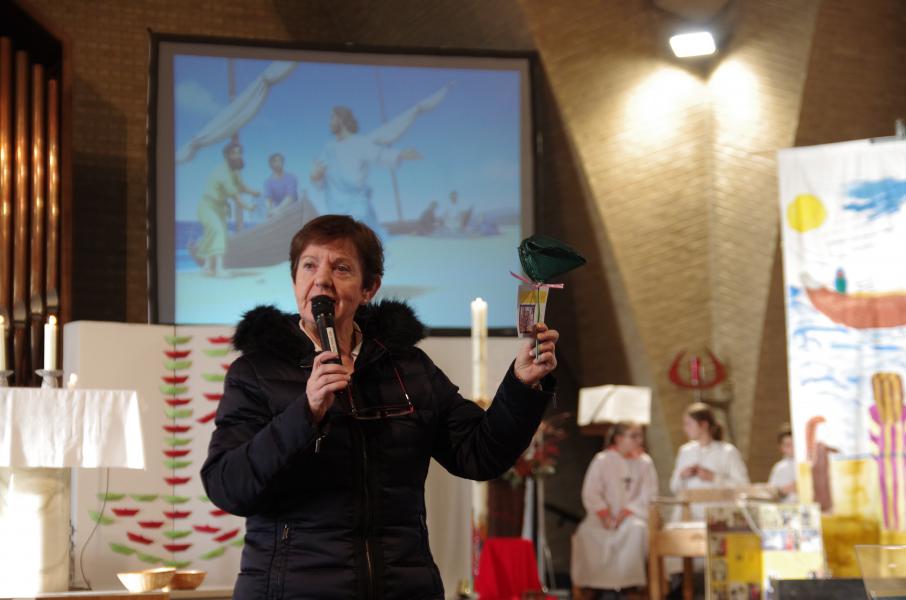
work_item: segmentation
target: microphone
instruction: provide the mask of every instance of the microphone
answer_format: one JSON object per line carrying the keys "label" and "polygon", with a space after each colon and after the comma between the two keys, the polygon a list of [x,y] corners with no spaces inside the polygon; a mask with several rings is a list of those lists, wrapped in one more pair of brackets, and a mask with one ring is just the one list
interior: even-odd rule
{"label": "microphone", "polygon": [[[337,343],[334,327],[334,310],[335,303],[333,299],[326,295],[318,295],[311,299],[311,311],[317,325],[322,348],[323,350],[332,352],[339,355],[339,347]],[[339,364],[342,361],[338,358],[326,362]]]}

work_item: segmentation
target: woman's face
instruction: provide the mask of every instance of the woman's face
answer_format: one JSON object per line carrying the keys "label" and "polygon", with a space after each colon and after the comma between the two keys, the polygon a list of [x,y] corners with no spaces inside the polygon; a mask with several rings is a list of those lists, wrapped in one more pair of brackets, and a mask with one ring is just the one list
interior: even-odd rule
{"label": "woman's face", "polygon": [[370,289],[365,289],[363,283],[363,270],[354,244],[349,239],[343,238],[322,244],[311,243],[302,250],[295,275],[294,291],[299,313],[305,323],[314,324],[314,318],[311,312],[311,299],[320,295],[327,295],[335,301],[335,328],[340,329],[351,323],[358,307],[372,298],[380,286],[380,279],[376,280]]}
{"label": "woman's face", "polygon": [[698,422],[689,415],[685,415],[683,422],[683,429],[689,440],[698,440],[701,436],[703,432],[703,424]]}
{"label": "woman's face", "polygon": [[638,451],[642,445],[642,429],[639,427],[631,427],[616,437],[616,450],[622,454],[630,454]]}

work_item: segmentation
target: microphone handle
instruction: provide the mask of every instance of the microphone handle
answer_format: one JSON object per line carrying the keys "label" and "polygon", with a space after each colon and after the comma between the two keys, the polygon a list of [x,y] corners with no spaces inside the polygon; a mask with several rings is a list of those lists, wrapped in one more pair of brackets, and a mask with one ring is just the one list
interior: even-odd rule
{"label": "microphone handle", "polygon": [[[316,322],[318,327],[319,335],[321,342],[322,350],[328,351],[339,354],[339,349],[336,341],[336,337],[332,321],[325,315],[318,315]],[[338,358],[326,362],[338,364],[342,361]]]}

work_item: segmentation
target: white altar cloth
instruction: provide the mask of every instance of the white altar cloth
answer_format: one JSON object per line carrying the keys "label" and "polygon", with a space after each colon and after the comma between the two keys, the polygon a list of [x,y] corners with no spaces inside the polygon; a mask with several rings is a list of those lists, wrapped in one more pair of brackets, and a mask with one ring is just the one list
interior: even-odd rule
{"label": "white altar cloth", "polygon": [[51,467],[55,468],[78,467],[120,467],[142,469],[145,463],[138,394],[131,390],[80,390],[21,388],[0,388],[0,467]]}
{"label": "white altar cloth", "polygon": [[138,393],[130,390],[77,390],[22,388],[0,388],[0,597],[68,591],[70,575],[70,503],[71,467],[119,467],[143,469],[145,461]]}

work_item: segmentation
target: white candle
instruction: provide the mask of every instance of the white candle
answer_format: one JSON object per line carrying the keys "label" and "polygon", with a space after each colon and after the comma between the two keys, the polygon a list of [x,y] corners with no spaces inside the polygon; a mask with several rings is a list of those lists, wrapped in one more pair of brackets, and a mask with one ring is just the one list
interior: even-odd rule
{"label": "white candle", "polygon": [[0,314],[0,371],[7,370],[6,349],[6,327],[5,318]]}
{"label": "white candle", "polygon": [[70,373],[67,384],[67,390],[73,390],[77,387],[78,377],[76,373]]}
{"label": "white candle", "polygon": [[487,303],[480,298],[476,298],[471,304],[472,320],[472,329],[471,333],[472,345],[472,397],[473,401],[487,400],[487,312]]}
{"label": "white candle", "polygon": [[56,370],[57,341],[57,321],[55,316],[51,315],[44,327],[44,370]]}

